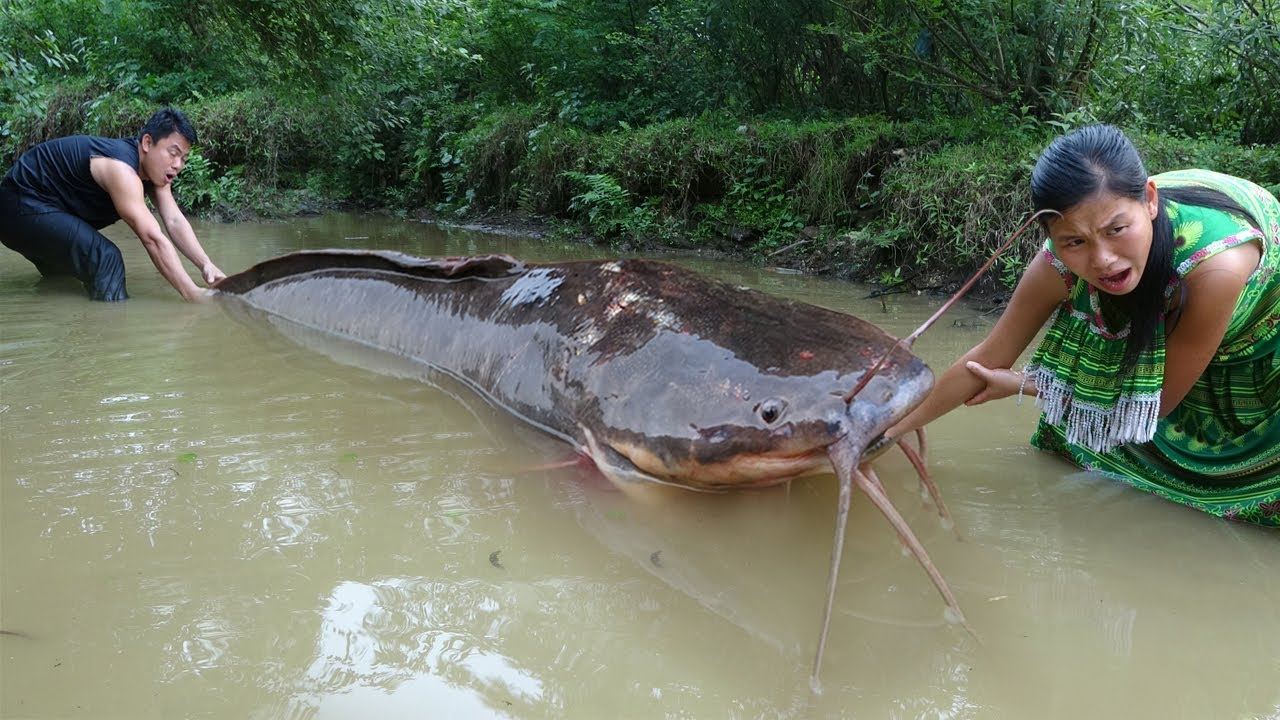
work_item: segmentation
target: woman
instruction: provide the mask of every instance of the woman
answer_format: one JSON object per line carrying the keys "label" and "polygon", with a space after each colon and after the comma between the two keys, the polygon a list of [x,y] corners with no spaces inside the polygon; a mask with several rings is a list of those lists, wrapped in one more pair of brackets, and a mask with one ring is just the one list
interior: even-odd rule
{"label": "woman", "polygon": [[[1101,125],[1083,128],[1054,141],[1038,158],[1031,180],[1033,206],[1054,211],[1041,221],[1049,236],[1044,249],[1027,267],[1004,314],[988,336],[943,373],[927,401],[885,434],[897,437],[963,404],[972,405],[1016,394],[1035,395],[1043,412],[1031,444],[1161,496],[1231,519],[1280,526],[1280,204],[1267,190],[1245,180],[1203,170],[1179,171],[1148,177],[1137,150],[1117,128]],[[1051,325],[1023,374],[1011,368],[1048,319]]]}

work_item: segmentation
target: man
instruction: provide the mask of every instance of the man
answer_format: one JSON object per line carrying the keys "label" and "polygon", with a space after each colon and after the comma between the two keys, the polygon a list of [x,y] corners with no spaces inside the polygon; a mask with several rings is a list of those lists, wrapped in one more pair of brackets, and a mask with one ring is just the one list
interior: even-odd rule
{"label": "man", "polygon": [[[127,299],[124,265],[119,248],[97,230],[122,219],[135,231],[157,269],[185,300],[195,303],[209,295],[188,276],[177,250],[199,268],[204,281],[210,285],[225,276],[208,257],[174,199],[171,184],[181,170],[196,139],[195,131],[182,112],[164,107],[149,119],[137,138],[114,139],[90,136],[72,136],[46,141],[26,151],[0,183],[0,242],[29,259],[43,275],[71,275],[82,281],[92,300],[115,301]],[[168,233],[167,237],[145,203],[144,195],[150,198]]]}

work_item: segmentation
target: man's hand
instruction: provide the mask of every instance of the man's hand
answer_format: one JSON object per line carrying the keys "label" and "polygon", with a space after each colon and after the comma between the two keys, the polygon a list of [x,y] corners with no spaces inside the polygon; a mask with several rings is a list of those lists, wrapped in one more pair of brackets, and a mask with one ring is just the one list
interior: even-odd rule
{"label": "man's hand", "polygon": [[211,262],[205,264],[201,269],[203,278],[207,285],[212,285],[227,276],[218,267]]}
{"label": "man's hand", "polygon": [[184,295],[183,299],[188,303],[199,304],[211,302],[213,298],[217,295],[217,291],[212,289],[205,288],[193,287],[192,291]]}

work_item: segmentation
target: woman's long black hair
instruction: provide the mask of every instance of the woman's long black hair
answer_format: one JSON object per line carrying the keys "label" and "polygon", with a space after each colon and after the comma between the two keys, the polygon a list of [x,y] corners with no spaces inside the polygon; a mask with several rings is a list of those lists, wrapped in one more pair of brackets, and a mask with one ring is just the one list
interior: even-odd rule
{"label": "woman's long black hair", "polygon": [[[1122,131],[1110,125],[1095,125],[1082,128],[1054,140],[1040,155],[1032,172],[1031,193],[1035,210],[1050,209],[1064,213],[1086,199],[1102,191],[1145,203],[1148,175],[1139,153]],[[1153,222],[1152,242],[1144,271],[1135,290],[1125,295],[1100,294],[1103,313],[1109,324],[1121,329],[1127,321],[1130,329],[1120,375],[1132,373],[1141,352],[1152,346],[1165,306],[1165,290],[1176,274],[1173,262],[1175,241],[1167,209],[1168,202],[1212,208],[1239,215],[1257,226],[1257,220],[1226,195],[1206,188],[1190,187],[1159,189],[1158,213]]]}

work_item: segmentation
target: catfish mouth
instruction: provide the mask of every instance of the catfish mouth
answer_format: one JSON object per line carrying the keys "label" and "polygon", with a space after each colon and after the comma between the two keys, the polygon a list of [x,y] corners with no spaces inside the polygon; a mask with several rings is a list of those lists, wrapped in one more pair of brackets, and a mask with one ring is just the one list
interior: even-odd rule
{"label": "catfish mouth", "polygon": [[882,434],[873,440],[863,449],[860,457],[864,461],[868,461],[877,457],[889,448],[895,445],[897,441]]}
{"label": "catfish mouth", "polygon": [[[830,470],[826,445],[818,445],[796,450],[778,449],[736,453],[724,460],[706,463],[687,456],[676,462],[667,461],[645,446],[627,442],[610,442],[607,447],[618,457],[624,459],[636,471],[656,482],[699,490],[724,490],[734,488],[762,488]],[[597,457],[597,464],[604,468]]]}
{"label": "catfish mouth", "polygon": [[591,437],[588,444],[594,461],[604,473],[616,479],[641,480],[705,491],[763,488],[810,476],[832,472],[832,448],[842,444],[863,462],[879,454],[895,443],[878,431],[870,443],[865,445],[867,433],[859,432],[849,416],[844,413],[839,421],[821,424],[824,430],[808,438],[808,443],[793,437],[755,449],[743,448],[715,460],[699,459],[696,453],[680,453],[675,456],[657,451],[644,442],[636,439]]}

